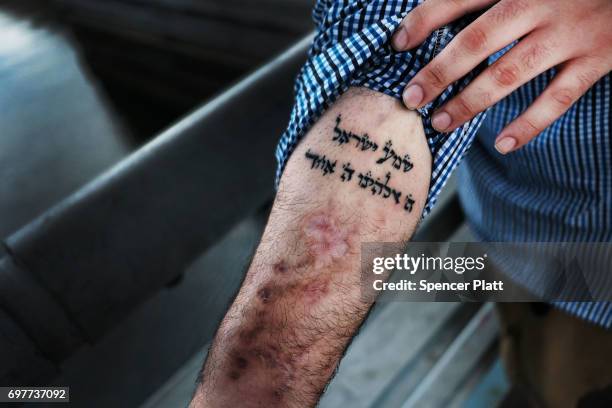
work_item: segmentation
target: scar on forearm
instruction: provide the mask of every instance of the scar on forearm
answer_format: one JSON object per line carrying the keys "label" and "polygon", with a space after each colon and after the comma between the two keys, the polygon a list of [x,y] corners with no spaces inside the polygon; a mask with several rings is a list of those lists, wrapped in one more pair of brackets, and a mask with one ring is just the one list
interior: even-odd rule
{"label": "scar on forearm", "polygon": [[[235,316],[241,321],[239,325],[228,325],[222,349],[213,348],[213,353],[223,353],[224,364],[218,366],[220,383],[251,390],[251,397],[261,401],[262,406],[312,406],[309,402],[295,400],[304,397],[304,383],[308,382],[310,387],[307,391],[314,394],[307,401],[314,400],[323,389],[328,375],[332,372],[348,338],[347,326],[353,323],[357,327],[358,319],[354,319],[353,314],[364,315],[369,307],[357,300],[355,308],[346,305],[352,305],[344,277],[337,274],[350,274],[354,269],[348,266],[355,263],[355,258],[346,256],[360,246],[357,239],[362,223],[347,223],[343,209],[331,204],[305,214],[297,225],[297,240],[304,245],[305,250],[295,254],[281,254],[271,262],[262,264],[271,272],[271,279],[261,279],[252,287],[253,300]],[[325,361],[320,362],[312,358],[313,349],[316,353],[321,350],[325,351]],[[332,313],[338,314],[333,317],[328,317]],[[339,297],[343,303],[338,304]]]}
{"label": "scar on forearm", "polygon": [[302,228],[303,234],[310,253],[315,261],[315,268],[330,265],[336,260],[342,258],[349,251],[348,232],[338,224],[336,220],[331,217],[327,214],[322,213],[313,215],[307,218]]}

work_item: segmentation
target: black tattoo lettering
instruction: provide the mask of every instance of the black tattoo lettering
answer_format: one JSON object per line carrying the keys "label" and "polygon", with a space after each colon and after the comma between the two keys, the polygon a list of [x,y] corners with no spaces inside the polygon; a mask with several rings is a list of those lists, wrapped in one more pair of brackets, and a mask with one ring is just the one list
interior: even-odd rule
{"label": "black tattoo lettering", "polygon": [[[390,199],[396,205],[401,205],[403,193],[390,186],[392,175],[388,170],[383,178],[374,176],[371,169],[364,173],[357,172],[357,185],[364,190],[369,190],[372,195],[380,196],[383,200]],[[378,151],[378,145],[369,138],[368,134],[357,135],[340,127],[342,119],[340,114],[336,119],[336,123],[333,130],[334,134],[331,140],[342,146],[355,141],[354,147],[362,151]],[[392,140],[388,140],[382,150],[383,156],[376,160],[376,164],[380,165],[388,162],[393,169],[401,171],[405,173],[410,171],[414,166],[408,154],[401,156],[393,149]],[[323,176],[335,173],[337,161],[316,153],[308,149],[305,154],[306,158],[311,161],[311,169],[320,170]],[[339,177],[344,184],[351,181],[356,171],[348,161],[342,164],[342,171]],[[411,193],[404,195],[403,208],[406,212],[412,212],[415,202]]]}
{"label": "black tattoo lettering", "polygon": [[331,161],[327,159],[325,155],[321,156],[318,154],[312,153],[309,148],[305,154],[306,158],[312,161],[311,165],[311,169],[320,169],[323,173],[323,175],[331,174],[335,172],[335,168],[337,161]]}
{"label": "black tattoo lettering", "polygon": [[398,204],[402,193],[388,186],[388,183],[391,177],[391,173],[387,172],[384,183],[381,183],[380,178],[377,177],[372,188],[372,194],[382,195],[383,198],[388,198],[392,196],[396,204]]}
{"label": "black tattoo lettering", "polygon": [[380,158],[375,163],[381,164],[392,158],[391,164],[396,170],[403,169],[403,172],[408,172],[415,166],[410,160],[409,154],[405,154],[402,158],[393,150],[392,143],[389,139],[386,143],[383,149],[384,156]]}
{"label": "black tattoo lettering", "polygon": [[412,212],[413,207],[415,203],[415,201],[410,193],[409,195],[405,196],[405,200],[404,209],[409,212]]}
{"label": "black tattoo lettering", "polygon": [[372,186],[374,182],[370,171],[368,171],[365,175],[361,173],[360,172],[358,176],[359,178],[359,185],[361,188],[366,189]]}
{"label": "black tattoo lettering", "polygon": [[372,195],[380,195],[384,198],[394,197],[393,198],[396,204],[399,204],[402,193],[388,186],[388,183],[392,175],[388,172],[385,176],[385,180],[383,184],[379,177],[373,178],[370,170],[366,174],[360,173],[358,174],[359,181],[358,185],[363,189],[367,189],[370,188]]}
{"label": "black tattoo lettering", "polygon": [[341,115],[337,115],[336,122],[334,129],[334,134],[332,140],[337,142],[340,146],[348,143],[352,140],[356,141],[355,147],[359,148],[362,151],[368,151],[366,150],[377,151],[379,146],[369,138],[368,134],[358,135],[340,128],[341,119]]}
{"label": "black tattoo lettering", "polygon": [[350,162],[343,164],[343,172],[341,176],[341,180],[344,182],[346,181],[350,181],[355,170],[351,167]]}

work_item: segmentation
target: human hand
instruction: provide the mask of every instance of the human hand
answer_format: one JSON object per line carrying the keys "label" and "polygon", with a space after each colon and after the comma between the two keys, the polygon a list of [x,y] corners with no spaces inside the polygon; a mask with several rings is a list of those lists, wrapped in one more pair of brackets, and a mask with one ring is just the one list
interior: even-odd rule
{"label": "human hand", "polygon": [[516,40],[520,40],[513,48],[484,71],[458,95],[435,112],[432,118],[432,126],[439,131],[452,131],[541,73],[553,67],[559,67],[556,76],[546,89],[523,113],[504,128],[496,139],[495,146],[500,153],[505,154],[521,147],[535,137],[564,113],[596,82],[610,71],[612,66],[612,0],[543,0],[539,1],[517,0],[427,0],[409,13],[402,22],[392,39],[392,46],[399,51],[411,49],[423,41],[436,29],[468,13],[491,7],[463,30],[425,67],[407,84],[403,96],[404,104],[411,109],[418,108],[430,102],[452,83],[468,73],[489,56]]}

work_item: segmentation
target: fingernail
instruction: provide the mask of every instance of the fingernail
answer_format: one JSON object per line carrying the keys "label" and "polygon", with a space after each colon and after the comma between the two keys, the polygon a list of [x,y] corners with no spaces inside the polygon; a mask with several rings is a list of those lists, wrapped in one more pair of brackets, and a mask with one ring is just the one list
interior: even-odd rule
{"label": "fingernail", "polygon": [[502,154],[506,154],[510,152],[514,149],[517,144],[517,140],[516,139],[512,137],[507,136],[500,139],[495,143],[495,147],[498,152]]}
{"label": "fingernail", "polygon": [[403,97],[404,104],[410,109],[414,109],[420,104],[423,99],[424,94],[422,88],[418,85],[411,85],[404,90]]}
{"label": "fingernail", "polygon": [[392,46],[395,50],[400,51],[405,49],[407,45],[408,41],[408,34],[406,29],[404,26],[400,26],[396,32],[394,34],[392,38]]}
{"label": "fingernail", "polygon": [[450,115],[446,112],[440,112],[435,114],[432,118],[432,125],[436,130],[441,131],[445,131],[450,125],[452,121],[452,119]]}

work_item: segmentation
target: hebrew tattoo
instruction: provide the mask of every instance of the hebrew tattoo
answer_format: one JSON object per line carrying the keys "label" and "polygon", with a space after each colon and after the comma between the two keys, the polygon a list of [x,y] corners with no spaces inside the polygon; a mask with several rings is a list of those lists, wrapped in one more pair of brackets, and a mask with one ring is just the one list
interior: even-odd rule
{"label": "hebrew tattoo", "polygon": [[343,164],[343,172],[341,176],[341,179],[343,182],[350,181],[355,170],[351,167],[350,162]]}
{"label": "hebrew tattoo", "polygon": [[380,158],[375,162],[380,165],[390,159],[392,159],[391,163],[394,168],[398,170],[403,168],[403,172],[407,172],[411,170],[414,166],[410,159],[408,153],[401,157],[395,152],[392,146],[392,141],[388,140],[383,148],[384,156]]}
{"label": "hebrew tattoo", "polygon": [[318,154],[312,153],[309,148],[305,154],[306,158],[312,161],[311,165],[311,169],[320,169],[324,176],[328,174],[334,173],[337,161],[331,161],[327,159],[325,155],[321,156]]}
{"label": "hebrew tattoo", "polygon": [[353,140],[356,142],[355,147],[359,148],[362,151],[368,151],[366,150],[377,151],[379,146],[369,138],[368,134],[358,135],[340,128],[341,119],[341,115],[338,115],[336,119],[336,124],[334,128],[334,135],[332,140],[337,142],[339,146],[340,145],[346,144]]}
{"label": "hebrew tattoo", "polygon": [[396,204],[399,204],[401,195],[402,193],[388,186],[388,183],[392,175],[389,172],[386,174],[384,184],[379,177],[373,178],[370,170],[365,175],[361,173],[358,174],[359,180],[359,186],[364,189],[370,188],[372,195],[382,195],[383,198],[388,198],[392,196]]}
{"label": "hebrew tattoo", "polygon": [[407,212],[412,212],[413,207],[415,203],[415,201],[412,196],[412,194],[408,194],[405,198],[404,210],[409,211]]}
{"label": "hebrew tattoo", "polygon": [[[403,195],[403,193],[389,185],[392,177],[391,171],[387,171],[384,178],[373,176],[372,170],[365,172],[357,172],[357,185],[362,189],[370,192],[373,196],[379,196],[383,199],[389,199],[396,205],[400,205],[403,196],[403,209],[407,212],[412,212],[415,203],[412,194]],[[334,134],[332,140],[341,146],[355,142],[354,146],[363,152],[370,151],[377,152],[378,146],[367,134],[357,135],[340,127],[342,119],[339,114],[336,119],[336,123],[333,130]],[[414,166],[408,154],[401,156],[394,150],[391,140],[388,140],[382,150],[383,156],[374,160],[377,165],[389,163],[393,169],[401,171],[405,173],[410,171]],[[305,154],[306,158],[311,161],[311,169],[322,171],[323,176],[335,173],[336,165],[338,161],[316,153],[308,149]],[[356,171],[348,161],[342,164],[342,171],[339,177],[342,183],[350,183]]]}

